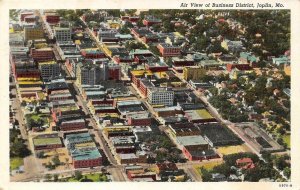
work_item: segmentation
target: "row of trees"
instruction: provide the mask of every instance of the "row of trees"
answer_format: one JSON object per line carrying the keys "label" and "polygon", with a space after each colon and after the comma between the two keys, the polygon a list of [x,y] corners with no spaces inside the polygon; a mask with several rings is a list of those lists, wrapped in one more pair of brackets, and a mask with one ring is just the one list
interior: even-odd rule
{"label": "row of trees", "polygon": [[[212,170],[208,170],[204,168],[200,168],[200,173],[201,171],[203,181],[212,181],[212,174],[214,173],[218,173],[223,174],[227,177],[228,177],[232,174],[237,175],[237,171],[235,168],[236,166],[236,160],[242,158],[251,158],[253,162],[255,165],[255,167],[251,169],[242,169],[242,173],[244,176],[244,180],[247,181],[256,182],[263,178],[270,178],[275,180],[284,181],[284,180],[280,174],[274,169],[272,164],[268,163],[266,163],[258,158],[257,155],[250,153],[238,153],[236,154],[232,154],[224,156],[224,163],[220,165],[215,166]],[[288,170],[287,173],[288,175]]]}
{"label": "row of trees", "polygon": [[18,157],[23,158],[30,155],[31,153],[31,152],[27,147],[24,140],[18,136],[20,136],[20,130],[14,128],[10,130],[10,157]]}

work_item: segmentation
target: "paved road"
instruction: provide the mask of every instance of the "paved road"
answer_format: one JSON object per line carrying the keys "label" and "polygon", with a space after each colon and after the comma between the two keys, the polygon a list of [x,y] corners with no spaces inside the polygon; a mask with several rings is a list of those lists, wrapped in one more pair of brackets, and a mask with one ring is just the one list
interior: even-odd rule
{"label": "paved road", "polygon": [[98,125],[93,117],[93,115],[88,108],[86,102],[81,95],[81,94],[77,86],[73,83],[72,84],[77,94],[76,97],[78,101],[79,102],[77,102],[79,106],[82,106],[82,108],[86,115],[88,115],[90,118],[86,120],[92,125],[97,142],[99,142],[102,149],[106,155],[108,159],[113,165],[117,165],[117,163],[110,151],[108,147],[107,145],[106,147],[106,142],[104,138],[103,139],[102,131]]}
{"label": "paved road", "polygon": [[117,167],[110,168],[106,171],[110,172],[113,178],[113,181],[119,181],[117,182],[122,181],[128,181],[127,178],[124,177],[124,172],[123,174],[121,167],[120,169],[120,165],[119,167],[115,168]]}

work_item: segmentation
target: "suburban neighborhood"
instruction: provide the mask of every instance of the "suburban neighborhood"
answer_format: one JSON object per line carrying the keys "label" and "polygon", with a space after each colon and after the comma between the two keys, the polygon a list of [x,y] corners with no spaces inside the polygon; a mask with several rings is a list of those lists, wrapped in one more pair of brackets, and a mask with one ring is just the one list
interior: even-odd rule
{"label": "suburban neighborhood", "polygon": [[10,9],[9,52],[10,74],[9,78],[10,148],[10,180],[18,182],[208,182],[289,182],[291,174],[291,153],[290,138],[291,134],[290,111],[291,82],[290,25],[290,10],[213,10],[107,9],[25,9]]}

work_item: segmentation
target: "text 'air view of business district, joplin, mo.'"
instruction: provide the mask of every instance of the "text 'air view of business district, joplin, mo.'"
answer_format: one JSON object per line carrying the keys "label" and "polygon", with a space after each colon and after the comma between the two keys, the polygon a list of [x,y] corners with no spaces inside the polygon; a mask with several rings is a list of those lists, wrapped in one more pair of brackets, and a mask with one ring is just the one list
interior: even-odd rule
{"label": "text 'air view of business district, joplin, mo.'", "polygon": [[290,181],[291,170],[290,163],[290,14],[289,10],[129,10],[73,9],[71,10],[10,10],[9,42],[10,48],[10,177],[11,181],[64,182],[140,181],[144,182],[163,181],[205,181],[258,181],[263,182]]}

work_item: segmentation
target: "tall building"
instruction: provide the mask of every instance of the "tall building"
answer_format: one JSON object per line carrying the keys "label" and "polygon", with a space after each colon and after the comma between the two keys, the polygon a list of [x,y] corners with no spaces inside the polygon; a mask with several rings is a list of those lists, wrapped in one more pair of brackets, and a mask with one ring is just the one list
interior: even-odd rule
{"label": "tall building", "polygon": [[50,61],[46,62],[40,62],[38,63],[40,71],[41,71],[41,76],[43,80],[48,80],[52,78],[58,77],[60,74],[60,67],[58,63],[54,61]]}
{"label": "tall building", "polygon": [[154,88],[149,88],[147,91],[147,99],[150,104],[155,105],[159,105],[172,106],[174,102],[174,91],[170,90],[172,89],[165,88],[161,88],[153,87]]}
{"label": "tall building", "polygon": [[31,40],[40,39],[44,38],[44,32],[42,27],[36,26],[32,26],[34,27],[27,27],[24,29],[25,37],[25,41]]}
{"label": "tall building", "polygon": [[58,28],[58,27],[54,29],[54,34],[56,38],[56,41],[59,42],[63,42],[72,41],[72,40],[71,36],[72,32],[70,28]]}
{"label": "tall building", "polygon": [[108,66],[108,79],[113,80],[120,80],[121,78],[121,66],[117,64],[110,63]]}
{"label": "tall building", "polygon": [[77,84],[82,85],[95,85],[100,84],[101,78],[101,70],[99,65],[92,64],[88,63],[78,63],[76,72]]}

